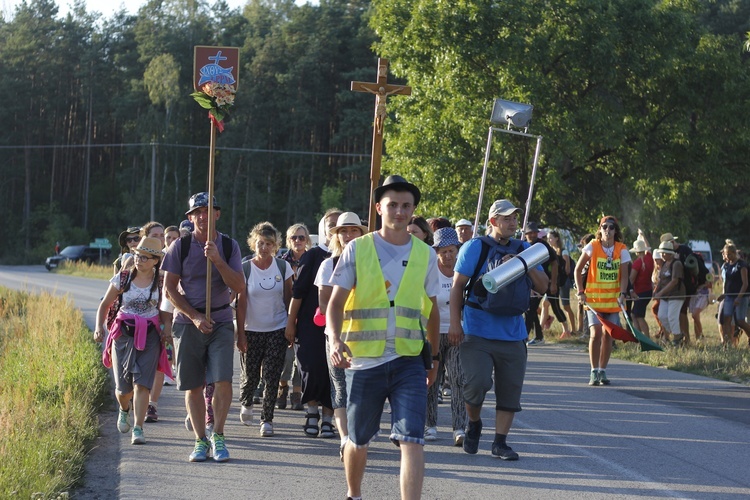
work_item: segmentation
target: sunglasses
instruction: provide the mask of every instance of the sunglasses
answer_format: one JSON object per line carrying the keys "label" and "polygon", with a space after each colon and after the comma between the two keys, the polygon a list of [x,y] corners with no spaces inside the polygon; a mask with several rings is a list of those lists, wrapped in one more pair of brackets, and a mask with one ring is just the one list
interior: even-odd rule
{"label": "sunglasses", "polygon": [[304,241],[306,240],[306,236],[304,235],[294,235],[290,237],[290,240],[295,241]]}
{"label": "sunglasses", "polygon": [[128,242],[135,242],[140,241],[140,237],[138,236],[133,236],[129,237],[126,237],[125,241]]}
{"label": "sunglasses", "polygon": [[602,231],[603,230],[615,230],[616,228],[616,226],[612,224],[605,224],[601,226]]}

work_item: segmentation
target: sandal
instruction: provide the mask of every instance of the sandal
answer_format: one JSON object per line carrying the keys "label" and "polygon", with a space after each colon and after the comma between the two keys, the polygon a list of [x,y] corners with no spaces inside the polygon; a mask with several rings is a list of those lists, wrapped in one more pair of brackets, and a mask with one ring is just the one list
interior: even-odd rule
{"label": "sandal", "polygon": [[317,437],[319,433],[318,424],[320,417],[318,413],[314,414],[306,413],[305,418],[305,423],[303,427],[305,434],[310,437]]}
{"label": "sandal", "polygon": [[323,421],[320,427],[320,438],[331,438],[335,437],[334,427],[331,422]]}

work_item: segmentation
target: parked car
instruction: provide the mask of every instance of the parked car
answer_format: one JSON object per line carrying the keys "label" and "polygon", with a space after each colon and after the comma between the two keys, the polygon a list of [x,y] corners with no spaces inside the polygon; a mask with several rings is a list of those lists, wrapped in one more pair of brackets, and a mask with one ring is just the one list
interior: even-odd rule
{"label": "parked car", "polygon": [[[59,266],[62,261],[81,261],[91,263],[95,263],[99,261],[100,257],[100,249],[91,247],[84,245],[73,245],[65,247],[59,254],[47,258],[45,264],[46,269],[49,271]],[[110,253],[110,249],[101,249],[101,257],[109,257]]]}

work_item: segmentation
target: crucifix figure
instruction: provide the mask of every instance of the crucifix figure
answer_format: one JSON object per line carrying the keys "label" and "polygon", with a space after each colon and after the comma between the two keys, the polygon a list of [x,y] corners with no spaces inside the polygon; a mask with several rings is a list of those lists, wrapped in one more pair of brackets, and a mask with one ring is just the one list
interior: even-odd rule
{"label": "crucifix figure", "polygon": [[369,231],[376,231],[376,213],[374,205],[373,192],[378,187],[380,176],[384,122],[386,118],[386,100],[389,95],[411,95],[411,87],[407,86],[388,84],[387,79],[388,59],[378,58],[377,83],[354,82],[350,83],[352,91],[373,93],[376,97],[376,101],[373,128],[373,135],[370,179],[371,183],[370,196],[370,208],[368,222]]}

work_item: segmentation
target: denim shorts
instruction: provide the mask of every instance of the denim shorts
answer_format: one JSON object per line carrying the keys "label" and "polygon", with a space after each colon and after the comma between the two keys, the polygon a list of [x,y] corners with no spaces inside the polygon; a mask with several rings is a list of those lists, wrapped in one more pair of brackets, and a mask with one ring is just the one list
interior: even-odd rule
{"label": "denim shorts", "polygon": [[[601,315],[605,320],[610,322],[618,326],[621,326],[620,317],[620,312],[614,312],[612,313],[601,313]],[[597,325],[601,325],[601,323],[594,312],[590,308],[586,311],[588,322],[589,327]]]}
{"label": "denim shorts", "polygon": [[744,296],[739,300],[739,305],[735,306],[735,300],[734,296],[727,296],[722,302],[722,306],[720,310],[720,317],[723,318],[732,317],[735,321],[737,320],[744,321],[747,315],[749,301],[750,297]]}
{"label": "denim shorts", "polygon": [[426,371],[420,355],[412,357],[399,357],[381,365],[365,370],[345,370],[348,397],[347,412],[349,439],[357,448],[366,447],[379,431],[383,406],[387,397],[391,406],[391,427],[390,440],[398,446],[401,441],[424,445],[424,433],[427,399]]}

